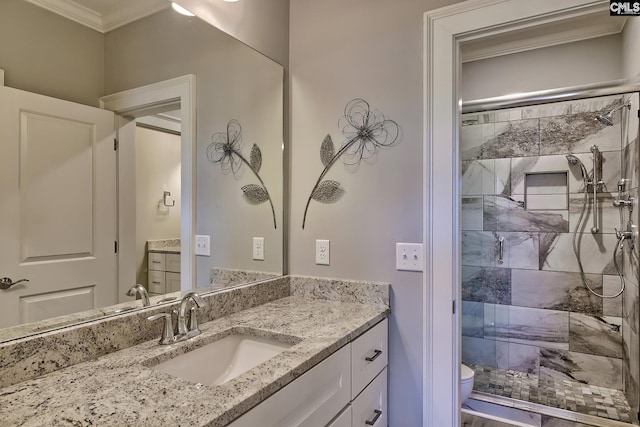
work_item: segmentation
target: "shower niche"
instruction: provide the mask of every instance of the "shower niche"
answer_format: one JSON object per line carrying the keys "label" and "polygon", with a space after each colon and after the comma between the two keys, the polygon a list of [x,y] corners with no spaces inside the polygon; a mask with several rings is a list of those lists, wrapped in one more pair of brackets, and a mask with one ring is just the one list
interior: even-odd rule
{"label": "shower niche", "polygon": [[461,131],[462,281],[462,362],[475,370],[475,395],[521,400],[563,410],[637,424],[640,365],[639,356],[638,249],[635,225],[638,221],[638,93],[610,96],[508,109],[463,114]]}

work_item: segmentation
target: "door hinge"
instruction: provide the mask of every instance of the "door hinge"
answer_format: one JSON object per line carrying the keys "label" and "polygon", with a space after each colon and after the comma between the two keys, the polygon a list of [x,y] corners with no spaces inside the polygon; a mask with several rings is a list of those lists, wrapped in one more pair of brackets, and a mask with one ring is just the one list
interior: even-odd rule
{"label": "door hinge", "polygon": [[118,251],[118,242],[116,241],[114,241],[114,253],[116,253],[117,255]]}
{"label": "door hinge", "polygon": [[115,137],[113,141],[114,143],[114,151],[117,151],[118,147],[118,139],[116,138]]}
{"label": "door hinge", "polygon": [[456,300],[453,300],[452,303],[452,313],[455,314],[456,312]]}
{"label": "door hinge", "polygon": [[640,110],[637,110],[637,113],[639,119],[640,117]]}

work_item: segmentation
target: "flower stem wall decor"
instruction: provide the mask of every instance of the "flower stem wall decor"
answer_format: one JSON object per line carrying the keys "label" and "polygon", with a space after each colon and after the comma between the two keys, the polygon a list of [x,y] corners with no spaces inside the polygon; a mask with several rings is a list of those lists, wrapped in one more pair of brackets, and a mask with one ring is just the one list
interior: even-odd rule
{"label": "flower stem wall decor", "polygon": [[248,161],[240,151],[242,143],[241,126],[237,120],[233,119],[227,123],[226,132],[220,132],[213,134],[211,144],[207,147],[206,154],[210,161],[216,163],[220,163],[222,170],[226,172],[230,171],[235,175],[244,163],[251,170],[259,181],[260,185],[252,184],[245,185],[241,188],[244,198],[249,204],[256,205],[269,201],[273,217],[274,228],[277,228],[276,223],[275,209],[267,188],[259,174],[262,164],[262,154],[260,149],[257,144],[253,144]]}
{"label": "flower stem wall decor", "polygon": [[357,168],[362,161],[372,158],[377,152],[378,147],[388,147],[395,143],[399,134],[399,127],[395,121],[388,119],[378,110],[371,110],[369,105],[364,99],[354,99],[346,105],[343,116],[339,121],[339,125],[345,138],[340,149],[336,152],[331,136],[327,134],[322,143],[320,149],[320,158],[324,168],[316,182],[309,196],[304,211],[302,227],[304,229],[311,199],[323,203],[328,204],[337,202],[345,193],[339,182],[331,180],[323,180],[328,172],[338,159],[342,158],[343,163],[348,166]]}

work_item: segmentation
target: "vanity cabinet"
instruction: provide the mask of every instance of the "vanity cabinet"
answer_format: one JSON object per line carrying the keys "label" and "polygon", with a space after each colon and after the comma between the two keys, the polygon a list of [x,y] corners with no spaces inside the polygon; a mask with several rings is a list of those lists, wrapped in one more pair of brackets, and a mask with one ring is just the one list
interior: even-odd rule
{"label": "vanity cabinet", "polygon": [[351,343],[345,346],[288,385],[229,425],[229,427],[254,427],[258,425],[262,427],[387,427],[387,379],[388,347],[388,321],[385,319]]}
{"label": "vanity cabinet", "polygon": [[163,294],[180,290],[180,254],[153,252],[148,252],[148,290],[150,294]]}

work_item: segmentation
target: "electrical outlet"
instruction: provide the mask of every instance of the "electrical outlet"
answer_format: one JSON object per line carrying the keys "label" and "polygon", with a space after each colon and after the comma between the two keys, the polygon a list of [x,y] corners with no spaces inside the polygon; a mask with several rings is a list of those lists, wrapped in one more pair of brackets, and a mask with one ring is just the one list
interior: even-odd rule
{"label": "electrical outlet", "polygon": [[253,260],[264,260],[264,238],[262,237],[254,237],[253,240]]}
{"label": "electrical outlet", "polygon": [[330,240],[316,240],[316,265],[330,265]]}
{"label": "electrical outlet", "polygon": [[396,270],[415,271],[423,271],[423,245],[418,243],[396,243]]}
{"label": "electrical outlet", "polygon": [[210,235],[196,235],[195,238],[196,247],[195,248],[195,255],[204,256],[210,256]]}

